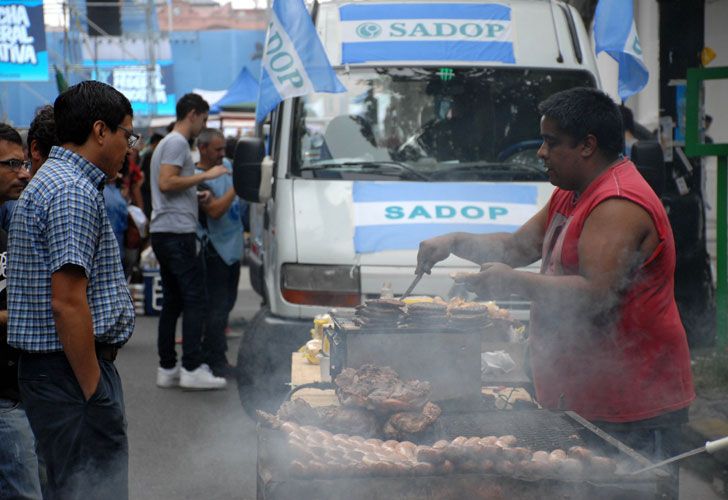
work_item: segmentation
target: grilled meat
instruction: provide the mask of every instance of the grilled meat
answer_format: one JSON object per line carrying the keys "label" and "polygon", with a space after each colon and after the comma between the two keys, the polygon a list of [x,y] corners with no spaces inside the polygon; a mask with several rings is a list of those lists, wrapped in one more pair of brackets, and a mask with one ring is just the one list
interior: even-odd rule
{"label": "grilled meat", "polygon": [[385,436],[395,439],[400,438],[408,434],[417,434],[423,432],[433,424],[441,414],[441,408],[432,402],[427,402],[423,407],[421,412],[401,412],[393,414],[386,422],[383,429]]}
{"label": "grilled meat", "polygon": [[337,395],[342,405],[367,408],[381,414],[396,412],[418,410],[427,402],[431,389],[430,383],[415,380],[409,381],[402,381],[394,370],[388,367],[379,367],[372,365],[363,365],[360,369],[356,370],[349,368],[344,369],[334,380]]}
{"label": "grilled meat", "polygon": [[302,399],[296,399],[282,403],[277,415],[280,420],[295,422],[301,425],[312,425],[333,433],[344,433],[354,435],[370,437],[378,434],[378,428],[376,416],[371,412],[364,409],[335,406],[312,407]]}

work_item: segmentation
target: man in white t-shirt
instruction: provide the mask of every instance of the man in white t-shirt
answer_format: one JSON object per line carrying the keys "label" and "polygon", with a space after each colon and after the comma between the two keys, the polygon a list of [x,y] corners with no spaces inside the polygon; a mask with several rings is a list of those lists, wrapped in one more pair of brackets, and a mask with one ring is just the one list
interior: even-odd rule
{"label": "man in white t-shirt", "polygon": [[[196,93],[184,94],[176,106],[177,120],[172,131],[159,143],[151,158],[151,179],[152,215],[150,228],[152,247],[159,262],[163,294],[163,301],[158,328],[158,349],[160,360],[156,384],[161,387],[180,386],[187,389],[220,389],[226,386],[225,378],[214,376],[209,367],[203,363],[201,346],[206,310],[203,270],[197,255],[196,233],[198,221],[198,184],[229,173],[221,164],[197,175],[188,142],[195,138],[206,125],[209,109],[208,103]],[[176,322],[181,313],[183,315],[182,334],[182,364],[178,366],[175,345]],[[206,193],[200,193],[200,202],[204,203]]]}

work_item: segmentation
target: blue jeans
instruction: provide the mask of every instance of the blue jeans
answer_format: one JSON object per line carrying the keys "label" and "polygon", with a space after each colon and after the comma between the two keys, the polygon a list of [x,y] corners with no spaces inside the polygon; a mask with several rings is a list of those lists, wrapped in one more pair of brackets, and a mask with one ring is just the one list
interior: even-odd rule
{"label": "blue jeans", "polygon": [[161,368],[173,368],[176,364],[175,336],[177,320],[182,313],[182,366],[188,370],[195,370],[203,362],[201,345],[203,329],[206,318],[206,307],[203,270],[201,262],[197,255],[195,234],[151,233],[152,248],[159,263],[163,294],[162,306],[158,327],[158,350]]}
{"label": "blue jeans", "polygon": [[84,500],[89,499],[128,500],[128,444],[123,394],[120,377],[112,362],[99,358],[100,380],[94,393],[87,401],[63,351],[45,354],[21,353],[18,374],[19,386],[30,424],[38,443],[38,451],[45,464],[47,475],[47,483],[44,498],[52,500]]}
{"label": "blue jeans", "polygon": [[0,398],[0,452],[0,498],[5,499],[15,498],[30,499],[40,499],[41,495],[38,462],[35,450],[35,440],[23,406],[17,401]]}
{"label": "blue jeans", "polygon": [[205,279],[207,298],[207,316],[203,344],[203,358],[216,374],[228,364],[225,354],[227,349],[227,341],[225,335],[229,314],[235,304],[240,273],[240,266],[239,261],[231,265],[227,265],[215,250],[212,244],[208,242],[202,255],[205,274]]}

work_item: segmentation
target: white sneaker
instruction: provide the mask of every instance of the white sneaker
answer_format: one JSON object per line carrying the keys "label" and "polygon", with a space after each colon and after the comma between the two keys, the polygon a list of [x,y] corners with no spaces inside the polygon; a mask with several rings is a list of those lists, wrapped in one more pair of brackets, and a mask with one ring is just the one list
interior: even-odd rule
{"label": "white sneaker", "polygon": [[180,363],[178,363],[174,368],[166,369],[158,366],[156,385],[159,387],[166,388],[174,387],[179,385],[180,377]]}
{"label": "white sneaker", "polygon": [[181,372],[179,386],[185,389],[197,390],[216,389],[222,389],[226,387],[227,383],[225,378],[214,376],[208,365],[203,363],[195,370],[189,371],[182,367]]}

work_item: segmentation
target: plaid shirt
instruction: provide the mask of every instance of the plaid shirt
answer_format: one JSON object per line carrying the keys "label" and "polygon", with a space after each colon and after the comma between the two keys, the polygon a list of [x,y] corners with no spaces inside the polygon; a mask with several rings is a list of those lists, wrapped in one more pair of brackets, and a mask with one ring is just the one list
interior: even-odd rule
{"label": "plaid shirt", "polygon": [[21,195],[11,221],[8,248],[8,343],[16,348],[31,352],[52,352],[62,350],[51,308],[51,275],[68,263],[83,268],[88,279],[87,297],[92,317],[94,334],[98,342],[120,345],[127,341],[134,329],[134,309],[122,268],[118,244],[107,217],[102,190],[106,180],[106,174],[82,157],[61,147],[52,147],[48,159]]}

